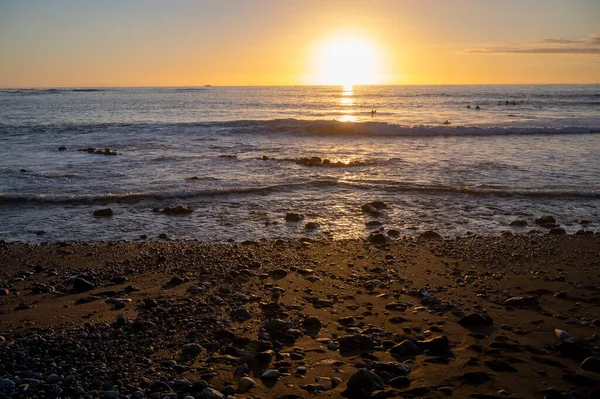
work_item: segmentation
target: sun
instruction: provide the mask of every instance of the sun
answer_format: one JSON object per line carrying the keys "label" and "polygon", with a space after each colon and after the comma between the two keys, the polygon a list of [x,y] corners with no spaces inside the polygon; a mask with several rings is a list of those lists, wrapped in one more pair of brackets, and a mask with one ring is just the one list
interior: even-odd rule
{"label": "sun", "polygon": [[325,85],[341,85],[348,87],[355,85],[376,84],[381,83],[380,71],[381,67],[381,56],[376,46],[369,42],[366,38],[354,36],[337,36],[324,41],[317,47],[315,58],[315,83]]}

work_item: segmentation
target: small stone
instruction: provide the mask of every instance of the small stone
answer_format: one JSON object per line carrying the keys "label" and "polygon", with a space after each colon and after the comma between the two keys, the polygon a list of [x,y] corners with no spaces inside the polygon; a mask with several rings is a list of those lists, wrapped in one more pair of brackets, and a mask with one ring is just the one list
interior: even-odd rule
{"label": "small stone", "polygon": [[446,387],[442,387],[438,388],[438,391],[441,392],[447,396],[449,396],[453,394],[454,388],[452,387],[448,387],[448,386]]}
{"label": "small stone", "polygon": [[522,307],[535,307],[539,306],[539,300],[537,296],[533,295],[534,296],[520,297],[514,297],[510,298],[505,301],[505,306]]}
{"label": "small stone", "polygon": [[15,307],[14,310],[18,311],[22,310],[26,310],[31,308],[32,306],[30,304],[26,303],[21,303]]}
{"label": "small stone", "polygon": [[97,287],[96,286],[96,285],[90,282],[83,278],[78,277],[73,280],[73,289],[78,292],[83,292],[91,290]]}
{"label": "small stone", "polygon": [[562,299],[567,299],[571,296],[569,291],[561,291],[555,294],[554,293],[554,297]]}
{"label": "small stone", "polygon": [[279,378],[281,373],[278,370],[274,369],[269,369],[271,370],[267,370],[261,374],[261,379],[275,379]]}
{"label": "small stone", "polygon": [[558,227],[554,227],[550,229],[548,233],[550,235],[566,235],[566,231],[562,228]]}
{"label": "small stone", "polygon": [[366,351],[374,349],[374,344],[373,339],[368,336],[359,334],[354,335],[350,335],[344,336],[339,339],[339,347],[340,351],[350,351],[357,350]]}
{"label": "small stone", "polygon": [[400,389],[410,386],[411,382],[409,378],[404,376],[400,376],[392,379],[389,382],[390,385],[395,388]]}
{"label": "small stone", "polygon": [[420,348],[414,343],[410,340],[407,339],[396,345],[390,349],[390,353],[395,356],[402,357],[410,357],[420,355],[422,352]]}
{"label": "small stone", "polygon": [[303,320],[303,327],[308,330],[316,329],[320,329],[322,325],[321,321],[316,317],[309,317]]}
{"label": "small stone", "polygon": [[356,373],[351,376],[347,383],[347,390],[351,393],[366,394],[367,398],[371,396],[370,393],[384,388],[384,384],[380,377],[373,373],[365,369],[361,369]]}
{"label": "small stone", "polygon": [[486,314],[478,313],[473,313],[468,315],[467,315],[458,320],[458,324],[464,327],[475,327],[482,326],[493,325],[493,319]]}
{"label": "small stone", "polygon": [[201,352],[202,351],[202,347],[197,343],[188,343],[183,346],[183,352],[190,354],[197,354]]}
{"label": "small stone", "polygon": [[245,321],[251,319],[252,317],[251,313],[246,309],[244,308],[240,308],[231,312],[231,315],[232,319],[241,321]]}
{"label": "small stone", "polygon": [[239,387],[242,389],[247,390],[255,386],[256,384],[256,382],[252,379],[249,377],[242,377],[239,382]]}
{"label": "small stone", "polygon": [[199,397],[205,399],[222,399],[226,397],[218,391],[212,388],[208,387],[205,387],[201,392]]}

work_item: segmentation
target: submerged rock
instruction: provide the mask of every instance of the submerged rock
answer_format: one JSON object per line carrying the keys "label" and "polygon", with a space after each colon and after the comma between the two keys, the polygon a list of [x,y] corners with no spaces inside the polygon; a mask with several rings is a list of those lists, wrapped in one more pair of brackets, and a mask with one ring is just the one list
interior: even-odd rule
{"label": "submerged rock", "polygon": [[178,215],[189,214],[193,212],[194,211],[192,207],[186,207],[179,205],[175,207],[165,207],[164,209],[154,208],[153,211],[158,213],[162,213],[168,215]]}
{"label": "submerged rock", "polygon": [[298,222],[303,219],[304,219],[304,215],[292,212],[290,212],[285,215],[285,220],[288,222]]}
{"label": "submerged rock", "polygon": [[553,216],[540,216],[535,220],[535,224],[543,226],[543,225],[554,224],[557,222]]}
{"label": "submerged rock", "polygon": [[528,225],[528,222],[524,220],[515,220],[508,224],[512,227],[524,227]]}
{"label": "submerged rock", "polygon": [[112,208],[105,208],[107,209],[102,209],[96,210],[93,212],[93,216],[98,217],[109,217],[113,216],[113,212]]}

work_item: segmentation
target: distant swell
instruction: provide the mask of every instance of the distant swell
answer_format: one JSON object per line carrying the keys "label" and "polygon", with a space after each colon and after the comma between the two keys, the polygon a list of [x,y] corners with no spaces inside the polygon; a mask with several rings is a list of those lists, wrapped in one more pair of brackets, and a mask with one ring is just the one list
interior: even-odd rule
{"label": "distant swell", "polygon": [[153,132],[158,131],[168,133],[188,135],[202,135],[208,133],[230,134],[234,135],[255,134],[267,135],[271,134],[282,135],[337,136],[425,137],[450,136],[530,135],[583,134],[593,134],[600,133],[600,126],[595,127],[573,126],[530,126],[526,127],[512,126],[474,126],[452,125],[400,125],[382,122],[344,122],[328,120],[274,119],[272,120],[243,120],[219,122],[179,123],[112,123],[90,124],[53,124],[28,126],[4,124],[0,122],[0,133],[7,135],[21,135],[26,132],[33,133],[76,133],[105,132],[105,130],[130,132],[143,131]]}
{"label": "distant swell", "polygon": [[155,200],[163,202],[194,198],[236,195],[264,194],[269,192],[294,191],[329,190],[337,186],[360,190],[379,191],[385,193],[409,193],[448,194],[476,196],[516,197],[570,199],[568,198],[600,199],[600,190],[535,190],[530,191],[493,189],[483,188],[404,184],[379,184],[375,182],[361,182],[326,180],[313,180],[294,183],[265,186],[182,191],[162,192],[148,192],[113,194],[93,194],[71,195],[45,194],[0,194],[0,204],[21,203],[35,203],[52,205],[73,204],[135,203],[144,200]]}

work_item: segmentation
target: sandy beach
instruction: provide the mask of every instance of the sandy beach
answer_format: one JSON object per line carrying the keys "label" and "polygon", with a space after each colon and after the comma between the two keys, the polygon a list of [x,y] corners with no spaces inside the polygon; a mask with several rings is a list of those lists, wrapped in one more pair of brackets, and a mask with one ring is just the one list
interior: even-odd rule
{"label": "sandy beach", "polygon": [[600,246],[599,235],[573,236],[530,234],[501,237],[468,236],[450,239],[408,238],[378,246],[365,240],[306,240],[245,242],[241,244],[212,244],[165,242],[119,242],[34,244],[0,243],[0,396],[5,397],[160,398],[301,398],[306,397],[397,398],[595,398],[599,396]]}

